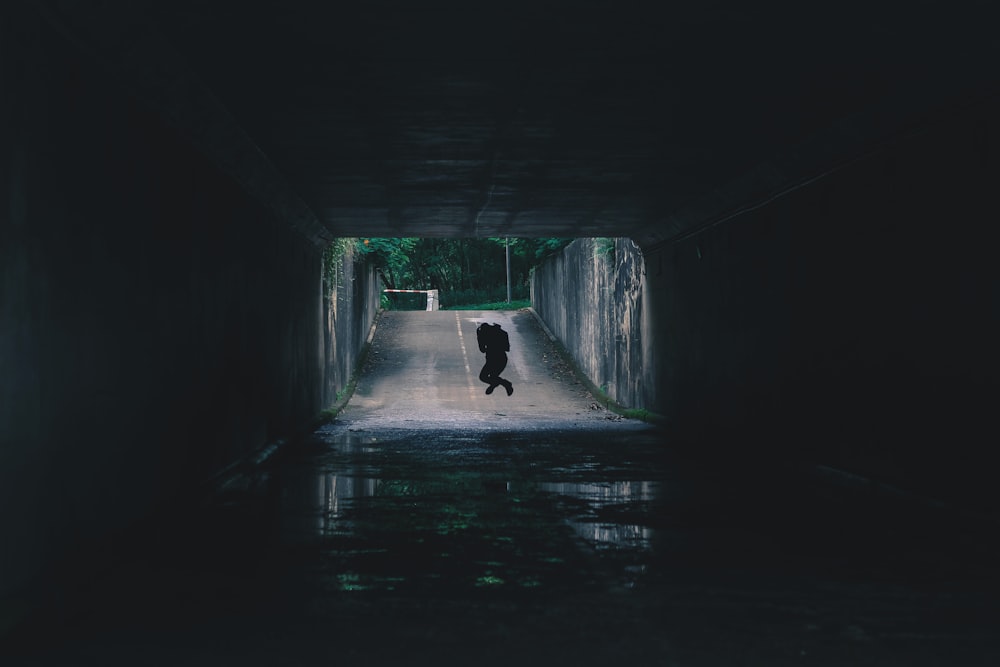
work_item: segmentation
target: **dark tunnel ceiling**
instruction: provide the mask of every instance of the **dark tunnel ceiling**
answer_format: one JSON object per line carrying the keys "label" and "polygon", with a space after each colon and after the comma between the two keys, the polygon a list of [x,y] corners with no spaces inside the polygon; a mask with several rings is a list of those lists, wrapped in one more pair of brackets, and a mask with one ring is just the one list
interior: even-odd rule
{"label": "dark tunnel ceiling", "polygon": [[991,92],[996,82],[996,41],[986,2],[664,2],[643,4],[515,2],[159,2],[148,0],[118,8],[117,21],[141,24],[174,51],[192,77],[205,84],[331,234],[341,236],[631,236],[647,247],[812,176],[891,138],[933,114]]}

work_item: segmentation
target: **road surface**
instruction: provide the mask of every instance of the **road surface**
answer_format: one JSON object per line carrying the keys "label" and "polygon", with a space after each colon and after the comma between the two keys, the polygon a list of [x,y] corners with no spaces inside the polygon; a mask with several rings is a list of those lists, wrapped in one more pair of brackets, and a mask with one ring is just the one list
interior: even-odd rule
{"label": "road surface", "polygon": [[[338,419],[358,430],[375,424],[380,428],[467,428],[510,431],[562,428],[601,428],[622,419],[606,410],[584,387],[563,360],[529,311],[445,311],[387,311],[381,316],[368,359],[351,400]],[[509,334],[511,349],[503,376],[514,384],[514,394],[508,397],[501,386],[492,395],[485,395],[486,385],[477,378],[486,358],[477,347],[476,326],[483,323],[500,324]],[[614,426],[620,430],[643,425],[634,423]]]}
{"label": "road surface", "polygon": [[[176,508],[52,574],[41,608],[19,627],[0,655],[2,665],[207,665],[471,665],[858,666],[1000,665],[995,527],[972,515],[918,502],[893,492],[807,468],[705,459],[675,450],[656,428],[609,413],[579,384],[529,312],[385,312],[353,397],[335,420],[197,505]],[[482,358],[475,345],[474,326],[483,320],[502,324],[512,338],[508,376],[516,390],[487,396],[477,377]]]}

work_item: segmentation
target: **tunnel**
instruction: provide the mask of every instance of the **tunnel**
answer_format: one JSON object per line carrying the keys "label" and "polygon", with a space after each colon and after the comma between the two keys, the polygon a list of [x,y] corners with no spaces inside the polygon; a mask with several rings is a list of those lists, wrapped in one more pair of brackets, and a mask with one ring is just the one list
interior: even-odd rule
{"label": "tunnel", "polygon": [[[994,246],[998,176],[998,48],[987,2],[669,3],[631,7],[602,3],[202,2],[68,2],[15,0],[0,10],[0,393],[1,632],[13,635],[47,573],[172,505],[199,497],[222,480],[310,436],[363,362],[379,315],[380,278],[362,258],[346,257],[331,290],[323,253],[336,239],[356,237],[509,238],[567,237],[579,240],[534,273],[531,311],[586,384],[624,412],[642,415],[666,451],[759,471],[808,465],[848,484],[905,496],[921,507],[952,508],[994,536],[999,509],[990,457],[1000,439],[996,423],[1000,290]],[[976,645],[952,664],[991,664],[996,644]],[[613,238],[610,269],[595,273],[594,238]],[[995,589],[978,608],[996,609]]]}

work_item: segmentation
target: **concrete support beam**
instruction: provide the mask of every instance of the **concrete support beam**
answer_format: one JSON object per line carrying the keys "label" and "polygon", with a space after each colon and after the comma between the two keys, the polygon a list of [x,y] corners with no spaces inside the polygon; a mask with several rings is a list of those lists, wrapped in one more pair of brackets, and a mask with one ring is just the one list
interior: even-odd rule
{"label": "concrete support beam", "polygon": [[48,0],[26,0],[26,11],[34,10],[81,50],[80,57],[89,59],[89,64],[126,89],[206,155],[213,163],[237,182],[252,196],[274,212],[279,219],[321,249],[336,236],[325,227],[246,132],[183,58],[161,37],[154,22],[154,14],[146,2],[120,2],[111,10],[104,6],[97,12],[91,3]]}

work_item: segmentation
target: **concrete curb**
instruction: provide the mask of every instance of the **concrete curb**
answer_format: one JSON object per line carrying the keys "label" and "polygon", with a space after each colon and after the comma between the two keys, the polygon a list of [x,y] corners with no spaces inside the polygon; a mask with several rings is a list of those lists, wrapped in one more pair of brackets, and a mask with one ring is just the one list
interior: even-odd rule
{"label": "concrete curb", "polygon": [[553,341],[557,341],[556,337],[538,314],[532,307],[528,307],[527,309],[534,317],[540,326],[552,342]]}

